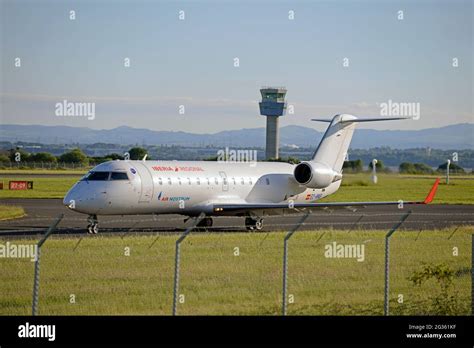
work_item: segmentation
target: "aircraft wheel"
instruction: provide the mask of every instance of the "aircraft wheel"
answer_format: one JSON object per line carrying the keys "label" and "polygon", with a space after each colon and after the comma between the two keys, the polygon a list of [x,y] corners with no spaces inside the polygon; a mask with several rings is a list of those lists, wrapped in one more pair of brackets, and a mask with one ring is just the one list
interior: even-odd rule
{"label": "aircraft wheel", "polygon": [[210,217],[205,217],[205,218],[201,220],[197,226],[196,230],[201,231],[207,231],[208,229],[209,228],[213,226],[213,219]]}
{"label": "aircraft wheel", "polygon": [[213,219],[210,217],[208,217],[204,219],[205,228],[206,227],[212,227],[213,225]]}
{"label": "aircraft wheel", "polygon": [[92,234],[97,234],[99,232],[98,223],[94,224],[92,226]]}
{"label": "aircraft wheel", "polygon": [[90,215],[88,218],[87,232],[90,234],[97,234],[99,230],[98,225],[98,220],[96,215]]}
{"label": "aircraft wheel", "polygon": [[253,230],[259,231],[263,229],[263,219],[259,218],[255,219],[250,217],[247,217],[245,220],[245,225],[247,230],[250,231],[255,231]]}
{"label": "aircraft wheel", "polygon": [[248,216],[245,220],[245,226],[247,230],[248,231],[252,231],[253,229],[252,219],[249,217]]}
{"label": "aircraft wheel", "polygon": [[99,231],[98,225],[96,222],[95,224],[91,224],[87,225],[87,232],[90,234],[97,234]]}

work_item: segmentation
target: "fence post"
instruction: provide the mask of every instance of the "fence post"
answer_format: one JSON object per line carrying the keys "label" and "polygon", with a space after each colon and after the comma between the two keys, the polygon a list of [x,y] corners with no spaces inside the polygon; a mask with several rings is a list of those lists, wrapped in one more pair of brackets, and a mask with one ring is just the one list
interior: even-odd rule
{"label": "fence post", "polygon": [[49,227],[42,239],[38,242],[37,247],[37,256],[35,261],[34,278],[33,290],[32,309],[32,316],[36,316],[38,311],[39,293],[39,286],[40,264],[41,248],[45,241],[50,236],[64,216],[64,214],[60,214],[57,218]]}
{"label": "fence post", "polygon": [[400,227],[412,212],[411,210],[404,214],[398,223],[386,234],[385,239],[385,275],[384,298],[384,315],[387,316],[389,315],[389,258],[390,238],[393,233]]}
{"label": "fence post", "polygon": [[298,228],[302,225],[309,215],[310,211],[308,210],[307,212],[293,228],[293,229],[289,231],[286,235],[284,239],[283,262],[283,275],[282,298],[282,315],[285,316],[287,312],[287,288],[288,258],[288,241]]}
{"label": "fence post", "polygon": [[195,218],[193,224],[187,228],[176,242],[175,259],[174,281],[173,296],[173,303],[172,314],[174,317],[177,313],[178,293],[179,289],[180,257],[180,244],[186,237],[198,224],[206,215],[202,212],[199,216]]}

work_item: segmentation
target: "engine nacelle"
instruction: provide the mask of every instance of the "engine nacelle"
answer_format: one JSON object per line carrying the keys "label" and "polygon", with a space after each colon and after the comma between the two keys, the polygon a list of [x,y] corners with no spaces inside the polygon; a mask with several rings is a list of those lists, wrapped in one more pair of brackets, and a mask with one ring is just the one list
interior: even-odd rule
{"label": "engine nacelle", "polygon": [[331,183],[341,178],[341,174],[337,173],[331,168],[323,163],[311,162],[302,162],[295,167],[294,174],[295,180],[300,184],[305,186],[309,188],[324,188],[328,187]]}

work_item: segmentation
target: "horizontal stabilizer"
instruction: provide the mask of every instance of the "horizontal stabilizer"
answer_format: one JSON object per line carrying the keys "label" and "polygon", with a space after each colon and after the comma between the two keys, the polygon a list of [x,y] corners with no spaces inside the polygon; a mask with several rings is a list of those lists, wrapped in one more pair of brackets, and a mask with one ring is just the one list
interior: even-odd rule
{"label": "horizontal stabilizer", "polygon": [[[348,119],[342,118],[337,122],[340,123],[344,123],[363,122],[381,121],[400,120],[408,120],[413,118],[401,117],[384,117],[382,118],[354,118]],[[311,119],[311,121],[324,122],[330,123],[334,120],[332,119]]]}
{"label": "horizontal stabilizer", "polygon": [[322,122],[331,123],[332,121],[332,119],[311,119],[311,121],[315,121]]}

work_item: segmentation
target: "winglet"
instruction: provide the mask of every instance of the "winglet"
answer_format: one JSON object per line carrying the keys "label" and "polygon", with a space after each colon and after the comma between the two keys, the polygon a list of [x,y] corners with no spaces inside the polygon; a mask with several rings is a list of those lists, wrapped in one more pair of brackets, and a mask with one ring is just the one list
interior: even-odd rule
{"label": "winglet", "polygon": [[440,178],[437,178],[432,187],[430,191],[423,202],[423,204],[428,204],[432,202],[435,196],[440,180]]}

